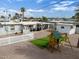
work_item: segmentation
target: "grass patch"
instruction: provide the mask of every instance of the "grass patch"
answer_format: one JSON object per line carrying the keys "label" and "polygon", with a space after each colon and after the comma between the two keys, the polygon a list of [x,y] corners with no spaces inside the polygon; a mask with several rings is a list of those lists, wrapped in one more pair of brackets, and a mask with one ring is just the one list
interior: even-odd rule
{"label": "grass patch", "polygon": [[33,44],[41,48],[46,48],[48,45],[48,37],[43,37],[45,38],[36,39],[31,41],[32,43]]}

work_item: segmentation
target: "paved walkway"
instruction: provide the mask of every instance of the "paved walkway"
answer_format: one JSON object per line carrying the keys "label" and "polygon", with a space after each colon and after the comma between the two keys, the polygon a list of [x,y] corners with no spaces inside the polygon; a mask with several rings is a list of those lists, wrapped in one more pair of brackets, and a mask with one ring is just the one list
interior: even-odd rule
{"label": "paved walkway", "polygon": [[[54,53],[50,53],[47,49],[41,49],[35,46],[29,42],[25,41],[27,42],[23,42],[9,45],[1,47],[0,48],[0,59],[79,59],[79,49],[75,48],[72,50],[70,48],[66,47],[62,47],[60,48],[61,52],[55,51]],[[36,39],[37,38],[42,37],[47,35],[50,33],[46,32],[42,32],[44,31],[40,32],[39,33],[38,35],[36,31],[36,33],[34,33]],[[39,34],[40,34],[40,35],[39,36]]]}
{"label": "paved walkway", "polygon": [[69,48],[64,47],[60,50],[63,50],[60,52],[56,51],[58,52],[55,51],[54,53],[50,53],[49,51],[45,49],[41,49],[35,46],[28,42],[21,42],[23,43],[19,43],[15,44],[2,47],[0,47],[0,59],[79,59],[79,50],[78,49],[74,49],[73,51]]}
{"label": "paved walkway", "polygon": [[46,31],[48,30],[41,30],[43,31],[38,31],[34,32],[34,37],[35,39],[45,37],[49,35],[50,33]]}

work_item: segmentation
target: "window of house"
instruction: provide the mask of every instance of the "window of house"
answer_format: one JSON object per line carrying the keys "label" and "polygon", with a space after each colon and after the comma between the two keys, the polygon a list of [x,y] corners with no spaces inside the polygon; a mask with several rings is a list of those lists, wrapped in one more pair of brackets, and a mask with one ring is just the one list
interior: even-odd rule
{"label": "window of house", "polygon": [[4,25],[0,25],[0,28],[4,27],[2,26]]}
{"label": "window of house", "polygon": [[73,27],[74,26],[71,26],[71,30]]}
{"label": "window of house", "polygon": [[11,30],[15,30],[15,28],[11,28]]}
{"label": "window of house", "polygon": [[64,26],[61,26],[61,29],[64,29]]}
{"label": "window of house", "polygon": [[33,25],[29,25],[29,27],[33,27]]}
{"label": "window of house", "polygon": [[76,27],[79,27],[79,25],[76,25]]}
{"label": "window of house", "polygon": [[11,27],[11,30],[15,30],[15,26],[13,24]]}

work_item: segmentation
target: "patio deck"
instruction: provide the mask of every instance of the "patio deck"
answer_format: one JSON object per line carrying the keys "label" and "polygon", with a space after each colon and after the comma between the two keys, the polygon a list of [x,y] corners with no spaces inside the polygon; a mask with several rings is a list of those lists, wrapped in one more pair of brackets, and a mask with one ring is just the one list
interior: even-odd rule
{"label": "patio deck", "polygon": [[19,43],[6,46],[2,47],[0,47],[0,59],[79,59],[79,49],[74,49],[73,52],[70,48],[64,47],[61,48],[61,52],[59,52],[55,51],[54,53],[50,53],[47,49],[41,49],[35,46],[28,42],[21,42],[23,43]]}
{"label": "patio deck", "polygon": [[[77,48],[73,48],[73,50],[72,50],[68,47],[62,47],[60,48],[61,52],[56,51],[52,53],[51,53],[46,49],[41,49],[35,46],[28,41],[26,41],[24,42],[12,44],[5,46],[0,47],[0,59],[79,59],[79,49]],[[42,31],[40,32],[35,32],[34,34],[36,39],[37,38],[42,37],[48,35],[46,34],[50,34],[48,32],[44,31],[45,32]],[[73,38],[74,40],[73,36],[69,37],[72,39]],[[75,38],[79,37],[78,36],[77,34]],[[40,34],[40,35],[39,36],[39,34]]]}

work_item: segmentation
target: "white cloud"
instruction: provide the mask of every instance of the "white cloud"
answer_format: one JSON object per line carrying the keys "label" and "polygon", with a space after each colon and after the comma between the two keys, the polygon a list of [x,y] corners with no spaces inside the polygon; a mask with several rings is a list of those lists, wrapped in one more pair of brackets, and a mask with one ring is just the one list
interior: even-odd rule
{"label": "white cloud", "polygon": [[60,11],[64,11],[68,8],[66,7],[57,7],[52,9],[55,9],[53,10]]}
{"label": "white cloud", "polygon": [[38,12],[36,13],[40,12],[44,12],[45,11],[41,9],[37,10],[33,9],[29,9],[26,11],[31,12]]}
{"label": "white cloud", "polygon": [[28,17],[34,16],[33,13],[29,12],[25,12],[25,16]]}
{"label": "white cloud", "polygon": [[29,16],[35,16],[34,13],[42,13],[46,10],[40,9],[36,10],[38,9],[27,9],[26,14],[25,12],[25,16],[31,17]]}
{"label": "white cloud", "polygon": [[68,4],[66,3],[71,4],[75,2],[76,1],[63,1],[59,3],[66,4]]}
{"label": "white cloud", "polygon": [[0,7],[0,11],[3,10],[7,9],[3,7],[1,9]]}
{"label": "white cloud", "polygon": [[38,0],[35,2],[39,3],[43,2],[43,0]]}
{"label": "white cloud", "polygon": [[59,7],[51,8],[51,12],[52,10],[59,11],[73,11],[77,8],[75,6],[65,7],[60,7],[62,6]]}
{"label": "white cloud", "polygon": [[63,7],[70,5],[74,3],[76,1],[63,1],[58,4],[53,5],[56,7],[62,6],[61,7],[65,6]]}
{"label": "white cloud", "polygon": [[10,9],[7,11],[16,13],[17,11],[18,10]]}
{"label": "white cloud", "polygon": [[24,0],[22,0],[15,0],[19,2],[22,1]]}
{"label": "white cloud", "polygon": [[[7,16],[9,14],[11,14],[12,16],[15,15],[15,13],[20,13],[20,11],[18,10],[12,9],[0,8],[0,15],[2,15],[6,16],[6,14],[5,14],[7,11]],[[30,9],[26,11],[25,14],[26,17],[30,17],[33,16],[33,13],[29,12],[32,11],[32,9]],[[39,12],[41,11],[40,9]],[[4,12],[5,10],[6,12]],[[35,10],[33,10],[33,11],[34,11]]]}
{"label": "white cloud", "polygon": [[58,1],[51,1],[50,4],[53,4],[57,2]]}
{"label": "white cloud", "polygon": [[0,8],[0,15],[6,15],[7,12],[7,16],[9,14],[14,15],[17,11],[17,10],[4,8]]}
{"label": "white cloud", "polygon": [[15,1],[20,2],[24,0],[6,0],[10,3],[12,3],[12,1]]}
{"label": "white cloud", "polygon": [[58,4],[53,5],[53,6],[52,10],[60,11],[64,11],[73,10],[77,7],[72,6],[68,6],[74,3],[76,1],[63,1]]}
{"label": "white cloud", "polygon": [[8,0],[9,3],[13,2],[11,1],[13,0]]}

